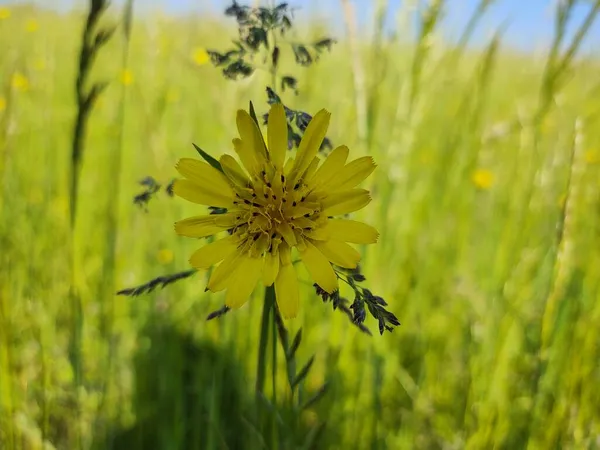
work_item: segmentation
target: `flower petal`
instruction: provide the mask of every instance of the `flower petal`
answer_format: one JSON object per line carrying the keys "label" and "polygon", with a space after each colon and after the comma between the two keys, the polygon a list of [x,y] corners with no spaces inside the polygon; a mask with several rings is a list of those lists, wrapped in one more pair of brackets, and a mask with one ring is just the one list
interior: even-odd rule
{"label": "flower petal", "polygon": [[264,268],[263,271],[263,282],[265,286],[271,286],[274,282],[277,276],[279,271],[280,265],[279,255],[272,252],[268,252],[265,256]]}
{"label": "flower petal", "polygon": [[196,238],[200,238],[212,235],[225,230],[232,226],[235,219],[235,215],[231,213],[224,213],[226,214],[219,215],[220,223],[217,223],[217,215],[207,215],[190,217],[176,222],[175,225],[175,230],[178,235]]}
{"label": "flower petal", "polygon": [[373,172],[376,167],[373,158],[369,156],[365,156],[350,162],[328,183],[326,182],[323,187],[325,189],[340,191],[352,189],[363,181]]}
{"label": "flower petal", "polygon": [[227,208],[233,206],[233,197],[218,191],[214,187],[206,185],[201,185],[185,179],[177,179],[173,185],[173,192],[180,197],[194,203],[210,206],[225,207]]}
{"label": "flower petal", "polygon": [[234,277],[235,282],[229,284],[226,295],[225,304],[232,309],[236,309],[244,305],[250,297],[260,277],[263,266],[263,259],[260,257],[253,257],[247,254],[240,257],[238,264],[235,270]]}
{"label": "flower petal", "polygon": [[234,194],[231,188],[230,183],[226,176],[221,172],[210,165],[197,159],[187,158],[182,158],[177,163],[176,168],[179,173],[186,178],[198,184],[202,185],[207,184],[212,186],[223,194],[233,196]]}
{"label": "flower petal", "polygon": [[275,288],[277,304],[282,315],[287,319],[296,317],[299,307],[299,286],[296,271],[292,263],[285,265],[281,265],[278,275],[275,281]]}
{"label": "flower petal", "polygon": [[236,250],[240,239],[236,236],[229,236],[224,238],[203,246],[192,254],[189,261],[192,266],[197,269],[207,269],[223,260]]}
{"label": "flower petal", "polygon": [[319,149],[327,132],[331,114],[323,108],[314,116],[308,125],[303,136],[297,151],[295,161],[291,171],[289,183],[292,187],[300,176],[308,168]]}
{"label": "flower petal", "polygon": [[268,117],[268,136],[268,148],[271,159],[275,167],[281,171],[282,170],[288,145],[288,131],[285,110],[281,103],[274,103],[271,108]]}
{"label": "flower petal", "polygon": [[307,183],[311,187],[317,187],[335,176],[341,170],[342,170],[347,159],[349,152],[349,148],[343,145],[333,150],[318,169],[311,179],[307,179]]}
{"label": "flower petal", "polygon": [[316,171],[320,162],[320,158],[317,156],[315,156],[306,170],[300,177],[304,180],[312,178]]}
{"label": "flower petal", "polygon": [[322,253],[312,244],[307,240],[305,240],[306,245],[303,251],[300,252],[301,258],[312,278],[320,287],[330,294],[338,289],[337,277],[327,257]]}
{"label": "flower petal", "polygon": [[251,150],[254,154],[256,159],[259,163],[264,163],[268,158],[267,151],[261,131],[256,123],[249,114],[249,113],[244,110],[238,110],[236,120],[238,131],[241,139],[245,144],[249,146]]}
{"label": "flower petal", "polygon": [[340,241],[356,243],[357,244],[371,244],[376,243],[379,236],[379,234],[377,230],[371,226],[358,221],[343,219],[330,219],[324,227],[327,231],[331,239]]}
{"label": "flower petal", "polygon": [[291,227],[288,223],[287,221],[282,221],[276,228],[277,231],[284,239],[290,246],[296,245],[297,242],[295,236]]}
{"label": "flower petal", "polygon": [[232,253],[220,263],[220,264],[212,273],[206,288],[213,292],[218,292],[226,289],[231,280],[235,280],[232,277],[235,271],[238,261],[241,256],[242,255],[237,252]]}
{"label": "flower petal", "polygon": [[345,242],[330,240],[328,241],[314,241],[314,244],[332,263],[341,267],[353,269],[357,267],[357,265],[361,258],[359,252]]}
{"label": "flower petal", "polygon": [[295,162],[295,159],[293,158],[288,158],[285,163],[284,166],[284,174],[290,174]]}
{"label": "flower petal", "polygon": [[260,170],[258,168],[258,163],[255,155],[253,151],[252,144],[244,141],[238,138],[236,138],[231,141],[234,145],[234,149],[244,167],[251,176],[257,175]]}
{"label": "flower petal", "polygon": [[250,184],[250,180],[241,167],[235,158],[230,155],[225,154],[220,157],[220,163],[223,170],[228,179],[236,185],[240,187],[245,188]]}
{"label": "flower petal", "polygon": [[331,216],[346,214],[359,210],[372,201],[368,190],[360,189],[353,189],[346,191],[341,191],[324,198],[322,202],[323,214]]}

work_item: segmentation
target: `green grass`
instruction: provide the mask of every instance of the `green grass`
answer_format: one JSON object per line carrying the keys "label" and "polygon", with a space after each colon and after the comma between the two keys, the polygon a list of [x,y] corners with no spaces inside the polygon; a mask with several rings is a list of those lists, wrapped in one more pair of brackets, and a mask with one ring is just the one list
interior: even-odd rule
{"label": "green grass", "polygon": [[[327,380],[330,391],[315,407],[297,417],[291,412],[283,356],[279,354],[277,377],[267,374],[266,393],[270,399],[275,385],[282,426],[254,426],[254,383],[260,326],[262,290],[242,309],[206,323],[205,317],[222,305],[222,296],[204,293],[206,278],[201,274],[148,295],[134,298],[112,296],[114,290],[136,285],[162,274],[186,270],[195,242],[175,235],[172,222],[198,212],[191,204],[161,194],[150,202],[147,213],[131,203],[140,179],[150,174],[166,185],[174,176],[177,158],[196,155],[192,141],[215,156],[231,150],[236,110],[252,101],[263,114],[268,72],[237,83],[224,80],[216,68],[194,65],[189,56],[194,47],[226,48],[234,30],[205,17],[135,19],[128,55],[133,81],[123,96],[120,81],[124,43],[120,29],[100,52],[91,79],[111,82],[90,117],[81,178],[74,242],[74,283],[82,309],[80,349],[81,380],[76,383],[70,350],[76,318],[70,305],[71,235],[69,222],[70,144],[75,111],[74,89],[83,15],[61,15],[15,7],[10,18],[0,21],[0,96],[7,101],[0,115],[0,447],[8,449],[142,448],[179,449],[257,448],[285,436],[279,448],[296,448],[317,424],[327,422],[318,448],[373,449],[509,449],[600,448],[600,199],[599,62],[590,59],[568,60],[568,76],[555,83],[558,64],[546,55],[517,55],[502,47],[501,38],[482,51],[457,52],[438,39],[435,13],[420,42],[412,47],[398,41],[361,42],[362,63],[366,72],[367,137],[359,138],[350,49],[343,39],[315,67],[299,69],[286,59],[283,67],[299,76],[300,95],[284,94],[286,103],[313,113],[324,106],[333,113],[329,135],[335,144],[348,144],[353,157],[371,153],[379,165],[369,184],[375,200],[356,216],[380,229],[380,243],[363,250],[367,286],[385,299],[403,324],[392,333],[369,338],[316,296],[304,272],[301,316],[287,324],[292,335],[302,326],[299,366],[314,354],[317,360],[301,390],[304,401]],[[478,188],[471,178],[480,169],[494,175],[490,188]],[[17,71],[28,79],[28,89],[12,86]],[[40,25],[34,33],[25,31],[30,18]]]}

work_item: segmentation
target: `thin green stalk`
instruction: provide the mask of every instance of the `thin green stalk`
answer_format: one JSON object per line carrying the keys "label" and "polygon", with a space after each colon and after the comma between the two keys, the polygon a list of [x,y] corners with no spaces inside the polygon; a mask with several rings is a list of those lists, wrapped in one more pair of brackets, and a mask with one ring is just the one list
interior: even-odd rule
{"label": "thin green stalk", "polygon": [[267,360],[266,360],[271,311],[275,303],[275,291],[273,285],[266,288],[265,292],[261,322],[259,344],[259,350],[257,364],[257,371],[255,391],[257,395],[263,394],[264,390],[266,372]]}

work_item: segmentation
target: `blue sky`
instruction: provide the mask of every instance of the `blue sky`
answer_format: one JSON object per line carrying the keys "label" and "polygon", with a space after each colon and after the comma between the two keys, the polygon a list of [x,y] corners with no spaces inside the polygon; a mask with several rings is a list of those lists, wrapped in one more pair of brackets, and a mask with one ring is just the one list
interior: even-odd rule
{"label": "blue sky", "polygon": [[[553,11],[556,0],[496,0],[474,36],[474,44],[487,42],[489,35],[502,23],[508,20],[508,27],[503,35],[505,45],[524,50],[532,50],[549,44],[553,35]],[[188,13],[192,11],[210,11],[215,14],[221,14],[224,8],[232,2],[228,0],[135,0],[136,8],[159,8],[172,13]],[[297,20],[304,20],[317,14],[320,18],[337,22],[336,32],[343,32],[340,21],[340,8],[341,0],[286,0],[298,9]],[[444,24],[447,34],[455,36],[461,31],[479,0],[447,0],[448,8]],[[362,30],[367,29],[372,22],[375,0],[351,0],[355,6]],[[596,20],[585,42],[584,48],[587,53],[600,53],[600,20]],[[593,0],[578,0],[579,5],[570,21],[570,33],[582,22]],[[404,0],[389,0],[391,15],[386,27],[389,32],[395,28],[395,15]],[[49,3],[65,5],[86,4],[88,0],[37,0],[38,4],[45,5]],[[255,0],[237,0],[242,4],[254,4]],[[5,0],[0,0],[0,4],[11,2]],[[112,3],[120,3],[124,0],[116,0]],[[264,0],[260,3],[269,3]]]}

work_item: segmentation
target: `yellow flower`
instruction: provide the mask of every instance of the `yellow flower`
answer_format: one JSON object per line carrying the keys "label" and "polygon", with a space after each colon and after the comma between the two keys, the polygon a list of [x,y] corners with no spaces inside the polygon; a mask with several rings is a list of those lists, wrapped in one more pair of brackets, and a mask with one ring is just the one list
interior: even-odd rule
{"label": "yellow flower", "polygon": [[129,69],[125,69],[121,72],[120,79],[121,83],[126,86],[128,86],[132,84],[134,79],[133,80],[133,75],[131,71]]}
{"label": "yellow flower", "polygon": [[584,159],[586,163],[591,165],[600,163],[600,151],[594,150],[587,150],[584,155]]}
{"label": "yellow flower", "polygon": [[157,256],[158,262],[164,265],[171,263],[173,261],[174,257],[173,251],[169,249],[163,249],[158,252]]}
{"label": "yellow flower", "polygon": [[206,49],[202,48],[196,48],[192,53],[192,58],[195,63],[200,66],[200,65],[204,65],[208,63],[210,61],[210,57]]}
{"label": "yellow flower", "polygon": [[41,71],[45,70],[46,66],[46,63],[44,59],[43,58],[39,58],[34,61],[33,66],[36,71]]}
{"label": "yellow flower", "polygon": [[20,91],[27,91],[29,87],[29,81],[26,76],[19,72],[15,72],[12,76],[11,83],[11,85],[15,90]]}
{"label": "yellow flower", "polygon": [[317,154],[328,128],[331,113],[320,110],[309,123],[295,157],[286,159],[288,136],[285,113],[282,104],[274,104],[268,116],[268,138],[265,142],[259,128],[247,112],[242,110],[237,112],[237,126],[240,137],[233,140],[233,146],[242,164],[228,154],[220,156],[221,171],[202,161],[186,158],[179,160],[177,170],[185,178],[174,181],[174,193],[188,201],[228,209],[224,213],[191,217],[174,224],[177,234],[194,238],[200,238],[227,231],[227,236],[204,246],[191,255],[190,264],[197,269],[207,269],[220,262],[212,273],[207,288],[213,292],[226,291],[225,304],[231,308],[239,308],[248,300],[260,279],[266,287],[274,284],[278,307],[285,318],[295,317],[299,307],[299,284],[291,251],[297,251],[310,276],[325,292],[332,293],[338,289],[337,277],[332,264],[345,268],[355,268],[360,260],[360,253],[347,243],[370,244],[377,242],[378,232],[373,227],[357,221],[331,218],[363,209],[371,200],[368,190],[355,188],[376,169],[372,157],[362,157],[346,164],[349,151],[346,146],[336,147],[323,162]]}
{"label": "yellow flower", "polygon": [[10,18],[11,14],[11,10],[6,7],[0,7],[0,20],[2,20]]}
{"label": "yellow flower", "polygon": [[0,112],[4,111],[6,108],[7,103],[5,98],[4,97],[0,97]]}
{"label": "yellow flower", "polygon": [[38,22],[34,19],[30,19],[26,21],[25,28],[28,33],[32,33],[37,31],[39,27],[39,26]]}
{"label": "yellow flower", "polygon": [[472,176],[472,181],[478,188],[486,190],[492,186],[494,182],[494,174],[490,171],[486,169],[477,169]]}

